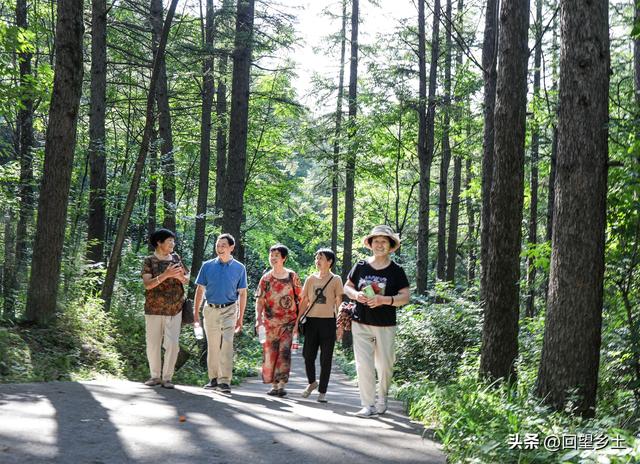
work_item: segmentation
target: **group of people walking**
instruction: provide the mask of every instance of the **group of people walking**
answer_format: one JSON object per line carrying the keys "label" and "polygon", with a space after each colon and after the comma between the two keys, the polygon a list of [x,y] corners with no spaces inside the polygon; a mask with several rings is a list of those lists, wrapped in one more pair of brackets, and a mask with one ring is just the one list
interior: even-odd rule
{"label": "group of people walking", "polygon": [[[262,376],[264,384],[271,384],[267,395],[286,397],[291,364],[292,342],[297,340],[300,326],[304,324],[304,341],[303,354],[308,383],[301,396],[307,398],[317,389],[319,402],[326,402],[335,342],[341,331],[336,319],[344,295],[355,302],[355,308],[351,314],[354,352],[362,408],[355,415],[369,417],[384,413],[387,408],[387,395],[392,380],[395,357],[396,308],[409,302],[410,293],[408,280],[402,267],[391,260],[391,254],[400,247],[400,237],[388,225],[375,226],[363,240],[363,245],[371,250],[371,257],[357,263],[351,270],[344,284],[331,270],[336,260],[334,251],[323,247],[315,253],[316,271],[302,283],[298,275],[285,266],[290,252],[284,244],[273,245],[269,251],[270,269],[261,277],[256,290],[256,332],[264,333]],[[221,234],[216,241],[216,258],[204,262],[196,278],[194,322],[200,323],[200,307],[208,343],[207,363],[209,382],[203,387],[230,394],[233,363],[233,337],[241,331],[247,300],[247,276],[245,266],[233,258],[235,239],[229,234]],[[183,285],[189,281],[189,270],[174,251],[176,234],[166,229],[159,229],[151,235],[150,242],[156,251],[144,260],[142,276],[146,292],[145,307],[147,354],[151,376],[145,385],[175,388],[171,382],[177,357],[182,307],[185,297]],[[316,376],[316,360],[320,350],[320,376]],[[162,345],[165,349],[164,364],[160,364]],[[376,395],[376,372],[378,381],[377,400]]]}

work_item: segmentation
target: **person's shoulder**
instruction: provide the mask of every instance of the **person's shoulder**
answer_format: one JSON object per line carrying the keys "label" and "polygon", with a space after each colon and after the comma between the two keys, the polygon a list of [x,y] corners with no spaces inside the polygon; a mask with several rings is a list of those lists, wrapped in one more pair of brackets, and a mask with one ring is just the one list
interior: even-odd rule
{"label": "person's shoulder", "polygon": [[246,268],[244,264],[234,258],[232,258],[230,265],[236,267],[240,269],[244,269]]}

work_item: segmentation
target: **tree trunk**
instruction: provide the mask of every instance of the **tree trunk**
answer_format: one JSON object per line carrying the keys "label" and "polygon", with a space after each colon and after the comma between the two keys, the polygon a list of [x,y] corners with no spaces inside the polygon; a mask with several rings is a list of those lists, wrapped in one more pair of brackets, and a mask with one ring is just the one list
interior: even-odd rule
{"label": "tree trunk", "polygon": [[[157,133],[154,120],[152,120],[152,132],[149,145],[149,155],[148,172],[152,174],[150,176],[149,193],[149,202],[147,212],[147,235],[148,237],[156,230],[157,226],[156,215],[157,217],[157,182],[155,174],[158,168],[157,149]],[[154,249],[149,243],[149,251],[153,251]]]}
{"label": "tree trunk", "polygon": [[498,25],[499,0],[487,0],[483,45],[482,50],[482,61],[484,84],[483,111],[484,115],[483,147],[481,188],[482,194],[482,205],[480,223],[481,244],[480,257],[481,266],[480,287],[480,297],[483,303],[486,299],[486,274],[488,259],[488,239],[490,215],[490,195],[492,183],[494,159],[494,119],[497,79],[496,65],[497,61],[499,23]]}
{"label": "tree trunk", "polygon": [[348,126],[347,131],[348,141],[346,167],[345,198],[344,225],[343,260],[342,277],[344,281],[352,267],[353,228],[354,220],[355,186],[355,174],[357,151],[358,150],[356,134],[357,130],[357,83],[358,61],[358,34],[359,12],[359,0],[352,0],[351,33],[350,78],[348,96]]}
{"label": "tree trunk", "polygon": [[[169,102],[166,66],[166,59],[163,59],[158,80],[156,93],[158,113],[158,122],[161,152],[160,164],[162,169],[163,213],[164,211],[163,227],[176,232],[176,204],[175,181],[175,164],[173,150],[172,125]],[[153,32],[154,55],[162,31],[163,19],[163,11],[162,0],[151,0],[150,16]]]}
{"label": "tree trunk", "polygon": [[46,324],[54,314],[56,307],[59,277],[64,241],[64,235],[76,137],[77,118],[82,87],[83,65],[83,0],[59,0],[57,6],[56,43],[54,83],[49,114],[49,121],[46,134],[44,166],[38,208],[38,212],[30,281],[27,295],[26,320]]}
{"label": "tree trunk", "polygon": [[603,0],[588,2],[573,0],[562,0],[560,4],[561,39],[557,171],[548,306],[541,362],[538,377],[537,393],[557,410],[562,410],[568,399],[567,390],[576,389],[579,396],[575,404],[579,413],[585,416],[593,416],[595,412],[601,337],[606,212],[609,70],[608,3]]}
{"label": "tree trunk", "polygon": [[15,230],[14,226],[15,216],[10,207],[3,216],[4,226],[4,253],[3,276],[3,315],[5,320],[15,320],[15,300],[18,299],[14,289],[15,287]]}
{"label": "tree trunk", "polygon": [[153,131],[154,119],[153,115],[156,90],[161,68],[163,64],[166,45],[169,31],[178,0],[172,0],[168,10],[164,25],[155,56],[153,69],[149,86],[149,92],[147,97],[146,108],[145,126],[140,148],[134,168],[131,184],[118,226],[108,265],[101,296],[105,303],[105,312],[110,310],[116,275],[119,264],[126,233],[135,202],[147,153],[149,149],[149,143]]}
{"label": "tree trunk", "polygon": [[229,152],[226,179],[226,190],[223,201],[224,205],[222,224],[222,230],[233,235],[237,241],[235,255],[242,261],[243,253],[241,227],[243,220],[243,213],[246,167],[246,159],[248,120],[248,109],[250,94],[250,73],[253,38],[254,8],[255,0],[239,0],[237,7],[235,42],[233,58],[232,92],[231,101],[229,141]]}
{"label": "tree trunk", "polygon": [[515,379],[515,362],[518,351],[519,286],[520,275],[521,229],[524,192],[524,157],[526,118],[529,8],[529,0],[503,0],[500,17],[499,60],[495,113],[494,165],[490,201],[490,215],[488,244],[489,248],[486,276],[485,302],[480,371],[482,375],[491,379]]}
{"label": "tree trunk", "polygon": [[444,280],[446,273],[447,256],[446,249],[446,224],[448,175],[451,157],[451,152],[449,134],[450,130],[451,98],[451,48],[452,44],[451,31],[452,9],[452,0],[447,0],[445,12],[445,19],[444,23],[446,26],[444,77],[443,119],[442,132],[442,156],[440,168],[439,193],[438,216],[438,233],[437,240],[438,252],[436,270],[436,276],[438,280]]}
{"label": "tree trunk", "polygon": [[[468,219],[468,229],[469,251],[467,270],[467,277],[468,285],[471,286],[476,277],[476,263],[477,259],[476,250],[476,231],[475,212],[473,202],[470,196],[466,195],[466,208]],[[471,159],[467,157],[465,168],[465,191],[469,191],[472,177],[471,166]]]}
{"label": "tree trunk", "polygon": [[436,95],[437,61],[439,50],[440,0],[435,0],[433,6],[433,21],[428,102],[426,113],[424,107],[427,100],[426,91],[426,50],[424,26],[425,22],[424,9],[424,0],[419,0],[419,46],[418,50],[420,65],[419,116],[418,154],[420,169],[418,232],[418,236],[416,272],[417,291],[420,295],[426,292],[428,279],[429,202],[430,182],[430,171],[434,153],[434,134]]}
{"label": "tree trunk", "polygon": [[447,257],[447,266],[445,280],[451,282],[455,282],[455,268],[457,252],[457,239],[458,231],[459,211],[460,197],[461,181],[462,161],[461,157],[457,156],[454,159],[453,189],[451,202]]}
{"label": "tree trunk", "polygon": [[[206,0],[206,18],[204,44],[205,54],[203,66],[202,108],[199,175],[199,182],[192,262],[192,274],[195,279],[203,260],[204,254],[205,229],[206,225],[209,184],[210,150],[211,134],[211,121],[214,92],[213,60],[214,20],[213,0]],[[190,287],[191,297],[195,291],[195,282]]]}
{"label": "tree trunk", "polygon": [[342,0],[342,7],[341,47],[337,104],[334,137],[332,167],[332,185],[331,189],[332,195],[332,202],[331,200],[332,212],[331,245],[331,249],[336,253],[338,245],[338,224],[339,202],[339,174],[340,170],[339,166],[340,156],[340,139],[342,131],[342,118],[344,91],[344,64],[346,52],[346,34],[347,12],[347,0]]}
{"label": "tree trunk", "polygon": [[[530,246],[535,246],[537,242],[538,212],[538,167],[539,151],[540,129],[536,119],[539,103],[540,96],[542,41],[543,32],[542,29],[542,0],[536,0],[536,14],[535,35],[536,43],[534,57],[533,105],[532,103],[531,138],[530,199],[530,206],[528,240]],[[535,289],[536,269],[533,257],[529,257],[527,261],[527,282],[526,315],[532,318],[535,314]]]}

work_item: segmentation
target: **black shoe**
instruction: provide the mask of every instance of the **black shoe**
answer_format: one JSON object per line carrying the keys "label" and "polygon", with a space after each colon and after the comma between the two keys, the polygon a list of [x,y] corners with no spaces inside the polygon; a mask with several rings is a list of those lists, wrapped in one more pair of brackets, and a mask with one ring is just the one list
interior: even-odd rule
{"label": "black shoe", "polygon": [[280,397],[283,397],[287,395],[287,391],[283,388],[279,388],[277,391],[277,395]]}
{"label": "black shoe", "polygon": [[274,396],[278,396],[278,388],[271,388],[267,393],[267,395]]}
{"label": "black shoe", "polygon": [[229,385],[221,383],[217,385],[216,390],[222,393],[231,393],[231,389]]}
{"label": "black shoe", "polygon": [[217,379],[211,379],[208,383],[203,386],[204,389],[215,389],[218,385]]}

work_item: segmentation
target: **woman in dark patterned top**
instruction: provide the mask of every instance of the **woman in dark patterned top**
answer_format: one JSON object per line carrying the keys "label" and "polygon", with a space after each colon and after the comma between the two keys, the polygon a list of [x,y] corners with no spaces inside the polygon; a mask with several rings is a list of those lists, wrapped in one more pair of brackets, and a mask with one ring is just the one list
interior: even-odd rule
{"label": "woman in dark patterned top", "polygon": [[[161,385],[165,388],[175,388],[171,381],[179,349],[179,337],[181,325],[181,311],[185,296],[183,285],[189,281],[188,270],[177,253],[172,252],[175,246],[175,234],[167,229],[158,229],[150,235],[149,242],[155,249],[154,253],[144,259],[142,275],[145,291],[145,302],[146,350],[151,376],[144,384],[151,386]],[[165,348],[164,363],[161,367],[161,347]]]}

